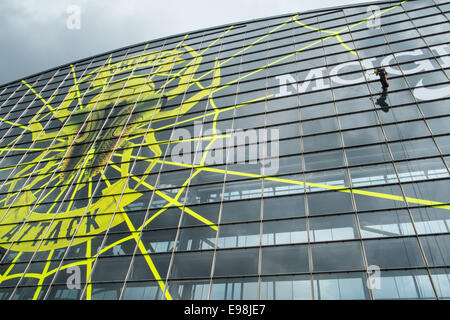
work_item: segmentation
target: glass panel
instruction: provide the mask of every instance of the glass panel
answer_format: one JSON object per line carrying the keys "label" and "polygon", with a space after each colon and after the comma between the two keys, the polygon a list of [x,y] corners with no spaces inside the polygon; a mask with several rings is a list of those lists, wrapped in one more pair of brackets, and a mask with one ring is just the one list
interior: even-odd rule
{"label": "glass panel", "polygon": [[308,242],[308,239],[306,229],[306,219],[288,219],[290,220],[272,221],[263,222],[263,226],[262,245],[273,245]]}
{"label": "glass panel", "polygon": [[391,123],[400,121],[417,119],[421,118],[421,114],[420,114],[416,105],[412,105],[397,107],[396,108],[394,103],[388,110],[388,112],[378,112],[379,116],[382,123]]}
{"label": "glass panel", "polygon": [[322,104],[318,105],[309,107],[304,107],[300,109],[301,115],[301,119],[304,120],[327,116],[336,114],[335,113],[335,112],[333,104]]}
{"label": "glass panel", "polygon": [[238,276],[243,275],[256,275],[258,272],[258,255],[259,257],[258,249],[248,249],[218,250],[216,253],[216,257],[214,275],[217,276],[229,276],[234,275]]}
{"label": "glass panel", "polygon": [[341,130],[347,129],[361,127],[369,126],[378,124],[378,123],[375,112],[362,112],[364,113],[360,113],[343,116],[340,116],[339,119],[341,126]]}
{"label": "glass panel", "polygon": [[380,144],[376,145],[363,147],[351,148],[345,150],[349,166],[373,163],[390,161],[390,157],[389,153],[385,144]]}
{"label": "glass panel", "polygon": [[317,134],[318,133],[335,131],[339,129],[338,128],[337,121],[335,117],[331,117],[333,118],[328,118],[315,120],[307,121],[302,122],[303,135]]}
{"label": "glass panel", "polygon": [[[403,188],[406,196],[413,198],[409,200],[410,204],[413,205],[414,203],[427,204],[422,202],[421,200],[437,201],[441,203],[449,203],[449,199],[447,190],[450,190],[450,182],[449,178],[444,180],[437,180],[428,182],[408,183],[403,183]],[[413,199],[419,199],[418,201]]]}
{"label": "glass panel", "polygon": [[352,189],[355,198],[356,206],[358,211],[372,210],[394,208],[398,208],[405,207],[406,205],[399,186],[395,185],[388,186],[365,188]]}
{"label": "glass panel", "polygon": [[366,284],[366,278],[364,273],[344,273],[340,274],[318,274],[314,275],[314,292],[318,300],[331,300],[370,299]]}
{"label": "glass panel", "polygon": [[167,286],[167,290],[170,294],[173,299],[180,300],[207,300],[209,292],[209,280],[198,280],[194,281],[169,281]]}
{"label": "glass panel", "polygon": [[429,136],[430,134],[426,126],[424,121],[415,121],[411,122],[403,123],[392,125],[383,126],[388,140],[392,141],[395,140],[400,140],[417,137]]}
{"label": "glass panel", "polygon": [[260,300],[312,300],[311,285],[311,281],[308,276],[290,276],[288,277],[278,276],[276,277],[261,277],[260,296]]}
{"label": "glass panel", "polygon": [[303,137],[304,149],[304,153],[309,152],[321,150],[332,149],[341,147],[341,142],[338,133],[331,133],[327,134],[322,134],[322,135]]}
{"label": "glass panel", "polygon": [[349,212],[353,212],[353,206],[351,196],[351,194],[344,192],[333,191],[329,192],[324,192],[312,193],[307,195],[308,201],[308,207],[310,215],[320,214]]}
{"label": "glass panel", "polygon": [[232,278],[230,279],[215,279],[212,284],[211,296],[210,300],[256,300],[258,295],[258,278]]}
{"label": "glass panel", "polygon": [[324,152],[309,154],[304,154],[305,163],[305,167],[306,171],[332,168],[344,166],[344,159],[342,150],[336,150],[334,151]]}
{"label": "glass panel", "polygon": [[450,235],[438,235],[434,236],[423,236],[419,238],[421,242],[427,259],[428,264],[431,266],[446,266],[450,265]]}
{"label": "glass panel", "polygon": [[140,255],[139,254],[135,256],[127,281],[155,280],[166,279],[168,270],[171,257],[171,254],[163,254],[159,253],[150,255],[150,259],[149,261],[148,256]]}
{"label": "glass panel", "polygon": [[125,280],[126,275],[128,271],[131,260],[131,256],[119,256],[117,257],[113,257],[101,258],[103,257],[98,258],[95,267],[91,276],[92,282],[100,281],[104,281]]}
{"label": "glass panel", "polygon": [[313,271],[329,271],[348,270],[363,269],[363,262],[361,252],[361,247],[359,242],[335,242],[337,243],[311,244],[313,267]]}
{"label": "glass panel", "polygon": [[434,158],[430,159],[420,160],[415,160],[400,162],[395,163],[396,168],[401,182],[405,182],[417,180],[424,180],[440,178],[445,178],[449,177],[449,173],[443,162],[440,158]]}
{"label": "glass panel", "polygon": [[146,282],[127,282],[123,297],[124,300],[158,300],[162,299],[163,295],[162,291],[160,287],[157,282],[151,281]]}
{"label": "glass panel", "polygon": [[219,248],[248,247],[246,246],[259,246],[260,242],[260,223],[244,223],[246,224],[241,224],[221,225],[219,228],[219,236],[217,246]]}
{"label": "glass panel", "polygon": [[[201,250],[214,249],[214,246],[216,238],[216,231],[213,227],[206,227],[184,228],[180,230],[179,239],[177,245],[177,251],[192,250]],[[165,247],[165,243],[163,241],[163,247]]]}
{"label": "glass panel", "polygon": [[[67,285],[61,286],[57,285],[53,285],[50,289],[50,290],[46,298],[48,300],[79,300],[83,289],[84,289],[85,285],[86,284],[80,284],[80,289],[74,288],[68,289]],[[38,299],[43,299],[47,293],[48,287],[42,287],[42,289],[39,295]]]}
{"label": "glass panel", "polygon": [[146,231],[142,232],[141,239],[148,252],[152,253],[159,252],[170,252],[173,248],[173,246],[177,230],[174,229],[164,230],[156,230]]}
{"label": "glass panel", "polygon": [[419,103],[420,108],[425,116],[428,117],[443,115],[449,115],[450,111],[448,107],[449,103],[449,99],[443,99],[441,100],[429,102],[423,102]]}
{"label": "glass panel", "polygon": [[105,284],[97,284],[93,285],[91,299],[94,300],[118,300],[121,291],[123,286],[123,283],[107,283]]}
{"label": "glass panel", "polygon": [[443,154],[450,154],[450,135],[445,136],[435,137],[435,140],[440,149]]}
{"label": "glass panel", "polygon": [[347,169],[337,169],[335,170],[331,170],[316,172],[308,173],[305,175],[306,183],[306,191],[311,192],[334,189],[330,186],[349,187],[347,172]]}
{"label": "glass panel", "polygon": [[450,210],[438,208],[428,207],[424,207],[422,208],[414,208],[410,209],[418,234],[446,233],[450,232]]}
{"label": "glass panel", "polygon": [[190,278],[201,277],[206,278],[210,276],[211,272],[211,268],[213,256],[213,251],[203,251],[201,252],[175,253],[173,257],[173,264],[171,269],[170,278]]}
{"label": "glass panel", "polygon": [[398,271],[381,271],[380,276],[379,286],[373,290],[374,299],[435,299],[435,295],[428,275],[425,270],[400,270]]}
{"label": "glass panel", "polygon": [[262,257],[261,270],[262,274],[273,274],[294,273],[307,272],[309,268],[308,259],[308,249],[306,245],[298,245],[294,246],[287,246],[265,247],[262,248]]}
{"label": "glass panel", "polygon": [[450,268],[445,268],[439,269],[431,269],[432,279],[437,292],[440,299],[449,299],[450,297]]}
{"label": "glass panel", "polygon": [[417,139],[419,140],[401,141],[402,142],[389,143],[389,146],[392,152],[394,160],[398,160],[414,158],[422,157],[427,156],[440,155],[432,139]]}
{"label": "glass panel", "polygon": [[371,128],[363,129],[347,131],[342,132],[344,143],[346,147],[374,143],[380,142],[384,142],[384,138],[380,128],[378,127]]}
{"label": "glass panel", "polygon": [[293,196],[275,197],[267,198],[263,198],[263,215],[264,219],[284,218],[293,217],[298,217],[305,216],[305,200],[303,195],[297,195]]}
{"label": "glass panel", "polygon": [[426,120],[431,130],[434,135],[441,134],[445,134],[450,132],[448,124],[450,120],[450,117],[441,117],[443,118],[430,119]]}
{"label": "glass panel", "polygon": [[363,213],[358,215],[361,231],[362,238],[383,237],[406,235],[413,235],[415,234],[413,226],[407,210],[390,210],[392,211],[387,211]]}
{"label": "glass panel", "polygon": [[383,184],[394,183],[398,182],[397,176],[391,163],[387,163],[385,164],[373,165],[369,166],[359,167],[349,169],[352,181],[353,187],[357,187]]}
{"label": "glass panel", "polygon": [[310,225],[310,242],[353,239],[357,238],[357,231],[355,222],[354,215],[337,215],[335,216],[317,217],[309,219]]}
{"label": "glass panel", "polygon": [[391,268],[414,267],[424,266],[424,264],[416,238],[403,238],[401,239],[391,239],[369,240],[364,241],[365,250],[367,259],[368,265],[376,265],[382,268]]}

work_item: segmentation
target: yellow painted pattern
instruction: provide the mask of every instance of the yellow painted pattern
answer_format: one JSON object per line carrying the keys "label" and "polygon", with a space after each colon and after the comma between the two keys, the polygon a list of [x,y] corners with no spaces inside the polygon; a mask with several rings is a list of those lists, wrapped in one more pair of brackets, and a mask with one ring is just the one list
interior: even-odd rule
{"label": "yellow painted pattern", "polygon": [[[240,176],[251,179],[262,179],[290,185],[300,185],[378,198],[449,209],[449,205],[440,202],[336,186],[213,168],[205,165],[206,157],[216,141],[230,136],[217,133],[216,122],[221,113],[248,106],[272,97],[272,95],[257,98],[235,106],[221,108],[216,105],[214,98],[215,93],[329,39],[335,39],[352,55],[358,54],[343,41],[342,34],[374,17],[374,15],[341,30],[323,30],[305,25],[296,15],[273,28],[267,33],[223,61],[216,60],[212,69],[197,77],[197,71],[202,62],[202,55],[234,28],[231,26],[199,53],[181,40],[174,49],[160,52],[149,52],[113,63],[111,57],[106,65],[98,67],[85,76],[78,79],[73,64],[71,71],[74,82],[62,103],[56,108],[49,103],[55,98],[56,93],[47,101],[29,84],[22,81],[44,105],[28,124],[14,123],[4,119],[0,121],[32,133],[34,143],[53,141],[51,149],[40,148],[15,148],[16,139],[0,151],[44,151],[31,161],[20,163],[16,179],[5,183],[11,193],[4,199],[0,200],[0,237],[11,236],[1,246],[11,252],[19,252],[8,268],[0,277],[0,283],[10,279],[28,277],[38,279],[38,287],[33,298],[37,299],[45,279],[60,271],[76,265],[86,267],[86,299],[92,299],[92,287],[91,278],[95,259],[120,243],[134,240],[151,273],[168,300],[172,299],[146,245],[139,239],[139,232],[150,227],[152,222],[163,216],[168,208],[175,207],[217,232],[217,225],[183,204],[180,198],[193,179],[202,172],[210,172]],[[82,164],[76,167],[78,175],[70,178],[69,183],[74,179],[79,183],[73,188],[63,184],[58,177],[51,174],[59,167],[59,163],[76,139],[73,134],[79,127],[76,123],[67,125],[58,131],[46,132],[40,122],[50,115],[64,123],[74,114],[71,106],[75,101],[79,109],[93,114],[111,102],[118,103],[126,98],[137,104],[143,100],[166,95],[168,102],[192,88],[196,88],[196,93],[186,98],[178,108],[168,110],[156,105],[143,121],[126,132],[122,144],[127,146],[111,154],[100,174],[106,186],[101,192],[101,197],[87,207],[74,208],[79,193],[84,188],[92,198],[95,186],[84,165],[96,157],[93,146],[87,152]],[[305,28],[328,35],[307,45],[256,70],[245,74],[227,83],[221,83],[221,67],[241,55],[276,31],[291,23],[296,23]],[[174,144],[198,139],[209,140],[199,165],[162,161],[161,145],[170,143]],[[170,165],[193,169],[193,173],[178,188],[176,196],[170,196],[151,184],[147,180],[157,164]],[[157,141],[155,134],[159,131],[212,116],[213,134],[209,137],[172,141]],[[167,202],[163,207],[151,216],[140,227],[135,227],[124,208],[141,197],[138,187],[151,191]],[[22,252],[36,252],[48,252],[48,257],[42,273],[14,273],[13,269]],[[50,269],[50,262],[55,249],[68,247],[69,243],[73,246],[86,245],[86,255],[83,260],[66,264],[58,268]],[[101,233],[122,223],[126,225],[131,234],[93,253],[91,240]],[[211,110],[201,115],[166,125],[167,120],[175,119],[191,110],[201,99],[207,99]],[[52,221],[45,234],[58,236],[57,241],[43,241],[43,237],[31,222],[37,225],[45,221]],[[132,154],[133,148],[141,146],[134,141],[142,137],[146,147],[155,155],[151,158]],[[149,163],[145,171],[138,177],[130,173],[132,160],[143,160]],[[55,202],[46,213],[34,209],[53,197]],[[114,182],[109,181],[105,168],[112,168],[122,178]],[[68,205],[64,211],[55,213],[57,199],[68,199]],[[134,71],[141,68],[153,68],[153,72],[147,77],[133,75]],[[152,82],[161,76],[167,77],[167,82],[157,90]],[[110,81],[114,75],[129,72],[126,82],[119,80]],[[97,93],[87,104],[83,105],[82,94]],[[50,186],[44,195],[32,188],[43,184]],[[213,78],[207,87],[199,82],[212,73]],[[92,221],[86,218],[86,214],[94,215],[98,228],[92,228]],[[407,1],[403,1],[398,4],[380,12],[380,14],[393,10]],[[91,88],[82,93],[80,84],[90,83]],[[19,178],[28,181],[22,188],[18,188]],[[46,162],[44,166],[34,172],[35,165]],[[130,180],[137,183],[132,190],[129,186]],[[176,88],[166,89],[171,84],[177,83]],[[108,213],[116,212],[113,221]],[[39,247],[33,246],[33,241],[40,242]],[[9,170],[15,167],[7,167],[0,170]],[[173,68],[180,68],[177,72],[172,72]],[[18,223],[26,218],[24,225]],[[63,237],[68,231],[69,237]]]}

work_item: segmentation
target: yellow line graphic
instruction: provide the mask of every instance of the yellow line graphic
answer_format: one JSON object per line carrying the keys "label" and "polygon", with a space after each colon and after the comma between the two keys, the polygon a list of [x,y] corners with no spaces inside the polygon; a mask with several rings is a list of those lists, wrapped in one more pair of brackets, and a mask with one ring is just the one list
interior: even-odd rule
{"label": "yellow line graphic", "polygon": [[[47,278],[57,272],[76,265],[86,267],[86,299],[91,300],[94,285],[90,282],[94,260],[119,243],[134,240],[160,289],[165,293],[165,299],[172,299],[163,279],[146,246],[139,238],[139,233],[164,214],[168,208],[177,208],[213,230],[218,231],[216,223],[197,213],[192,206],[185,205],[182,195],[189,191],[188,187],[195,177],[205,172],[234,175],[250,179],[262,179],[288,185],[304,186],[434,207],[450,210],[450,205],[441,202],[370,191],[362,189],[326,184],[227,170],[205,166],[206,159],[215,142],[230,136],[218,133],[217,122],[220,114],[269,99],[274,95],[263,96],[237,105],[222,108],[215,103],[214,96],[217,92],[319,44],[333,38],[351,54],[358,55],[344,40],[343,34],[377,16],[400,7],[406,0],[363,20],[338,30],[325,30],[306,25],[295,15],[274,26],[266,33],[222,61],[216,58],[211,69],[197,76],[198,68],[203,62],[203,54],[227,35],[234,27],[229,27],[199,52],[185,42],[188,34],[172,49],[159,52],[149,52],[114,62],[111,54],[106,64],[96,68],[86,76],[77,76],[74,65],[70,65],[74,83],[68,91],[61,105],[56,109],[52,107],[57,91],[46,101],[26,80],[21,81],[44,104],[28,124],[19,124],[0,117],[1,122],[30,131],[34,142],[51,143],[51,149],[14,147],[20,136],[1,149],[0,153],[12,151],[16,152],[45,151],[31,160],[14,166],[2,167],[4,171],[18,168],[18,174],[9,181],[5,181],[3,187],[11,191],[1,202],[5,208],[14,207],[14,214],[18,213],[21,205],[24,213],[30,206],[25,202],[10,203],[17,193],[22,192],[31,197],[39,198],[35,204],[39,207],[45,201],[50,202],[45,212],[39,215],[68,215],[76,211],[75,207],[82,190],[87,193],[89,198],[105,195],[97,192],[91,175],[84,179],[89,169],[85,164],[69,168],[78,174],[75,187],[69,187],[76,175],[63,182],[59,181],[60,173],[49,179],[68,147],[74,138],[74,130],[82,130],[75,125],[73,131],[66,126],[61,128],[62,138],[57,130],[45,131],[41,123],[53,117],[64,123],[70,115],[83,116],[77,111],[92,111],[94,107],[101,108],[113,101],[128,101],[110,88],[126,91],[125,95],[134,97],[136,92],[145,87],[143,97],[150,100],[165,94],[168,100],[184,96],[181,105],[173,109],[155,105],[150,117],[144,119],[134,128],[117,126],[124,132],[112,131],[111,136],[123,134],[126,138],[118,149],[111,151],[111,158],[102,163],[101,182],[109,192],[110,199],[117,200],[114,196],[118,189],[127,191],[118,206],[132,202],[140,196],[139,190],[151,191],[167,202],[138,227],[133,225],[126,211],[117,211],[118,221],[125,224],[129,230],[124,237],[108,245],[98,252],[92,252],[94,235],[76,234],[81,237],[85,236],[88,240],[84,241],[86,250],[81,260],[50,270],[50,263],[55,251],[54,245],[46,253],[47,259],[41,273],[14,273],[15,267],[22,252],[21,250],[0,277],[0,283],[9,279],[26,277],[38,279],[38,285],[32,299],[38,299]],[[221,83],[221,67],[254,48],[272,34],[294,23],[310,30],[323,33],[322,37],[253,71],[247,72],[226,83]],[[172,196],[148,182],[150,174],[155,174],[153,169],[156,164],[176,166],[193,170],[189,176],[177,189],[176,195]],[[208,141],[199,165],[164,161],[162,149],[165,145],[200,140]],[[213,135],[183,140],[157,140],[155,133],[200,119],[206,119],[212,123]],[[137,176],[130,172],[132,160],[142,160],[151,163]],[[130,72],[130,87],[120,87],[121,79],[110,78],[122,73],[117,70]],[[193,107],[202,100],[210,104],[202,115],[194,115],[188,119],[189,112],[198,112]],[[142,82],[142,75],[134,73],[138,67],[156,69],[148,75],[149,81]],[[115,184],[106,171],[107,166],[113,170],[114,174],[126,180],[126,185]],[[83,97],[80,91],[88,83],[88,88],[83,91],[84,95],[97,91],[102,91],[83,106]],[[56,204],[62,198],[69,202],[65,212],[53,212]],[[101,151],[106,152],[97,145],[93,146],[84,155],[90,160]],[[136,148],[145,146],[153,155],[153,159],[136,152]],[[166,76],[166,81],[157,87],[153,82],[159,81],[158,76]],[[30,182],[17,192],[17,187],[24,180],[30,178]],[[213,75],[210,85],[204,83],[206,75]],[[170,119],[178,119],[180,115],[184,116],[180,122],[170,123]],[[141,144],[135,143],[134,138],[144,137]],[[191,87],[198,89],[193,96],[189,96]],[[33,171],[38,163],[44,166]],[[129,180],[134,183],[134,187],[128,187]],[[119,157],[121,161],[115,162],[112,157]],[[170,89],[169,84],[179,84]],[[137,98],[131,102],[140,104]],[[11,242],[19,238],[18,233]],[[150,122],[152,127],[145,129]],[[153,127],[154,123],[162,125]]]}

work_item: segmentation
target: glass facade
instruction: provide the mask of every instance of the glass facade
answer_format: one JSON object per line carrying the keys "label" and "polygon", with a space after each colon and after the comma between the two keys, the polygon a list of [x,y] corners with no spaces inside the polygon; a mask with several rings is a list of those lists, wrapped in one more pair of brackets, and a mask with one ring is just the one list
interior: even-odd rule
{"label": "glass facade", "polygon": [[[264,299],[450,299],[450,123],[450,3],[443,0],[380,2],[332,8],[237,23],[156,40],[82,60],[0,86],[0,299]],[[389,90],[383,90],[374,68],[384,67],[389,81]]]}

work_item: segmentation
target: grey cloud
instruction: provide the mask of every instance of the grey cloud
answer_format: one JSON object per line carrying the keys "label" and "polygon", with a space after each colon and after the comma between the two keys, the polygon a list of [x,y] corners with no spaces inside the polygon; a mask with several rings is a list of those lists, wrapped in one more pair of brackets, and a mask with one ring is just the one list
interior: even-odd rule
{"label": "grey cloud", "polygon": [[[185,1],[175,0],[153,1],[131,0],[126,1],[114,0],[98,0],[94,1],[80,0],[1,0],[0,5],[0,43],[2,43],[0,65],[0,84],[15,80],[63,64],[111,50],[141,42],[199,29],[240,21],[337,5],[333,0],[319,0],[311,2],[288,0],[258,0],[246,1],[238,0],[216,1],[197,0]],[[65,26],[68,17],[67,8],[71,4],[81,6],[81,29],[72,31]],[[339,5],[362,1],[340,0]]]}

